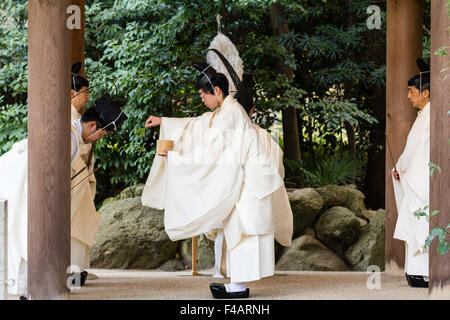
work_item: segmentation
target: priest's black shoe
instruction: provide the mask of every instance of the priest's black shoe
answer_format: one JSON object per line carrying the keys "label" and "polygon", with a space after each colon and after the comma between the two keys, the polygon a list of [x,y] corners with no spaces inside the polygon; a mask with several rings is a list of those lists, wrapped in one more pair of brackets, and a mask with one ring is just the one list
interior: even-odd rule
{"label": "priest's black shoe", "polygon": [[221,283],[211,283],[210,285],[210,289],[212,296],[216,299],[223,299],[244,298],[248,298],[249,296],[249,290],[247,287],[245,291],[233,292],[227,292],[225,285]]}
{"label": "priest's black shoe", "polygon": [[406,274],[406,277],[409,285],[412,287],[428,288],[428,281],[425,281],[423,277],[423,276],[414,275],[410,275]]}

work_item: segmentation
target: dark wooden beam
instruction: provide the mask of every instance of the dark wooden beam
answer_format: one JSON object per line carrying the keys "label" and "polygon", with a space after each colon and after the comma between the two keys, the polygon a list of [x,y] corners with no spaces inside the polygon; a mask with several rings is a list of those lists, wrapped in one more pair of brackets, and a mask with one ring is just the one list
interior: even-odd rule
{"label": "dark wooden beam", "polygon": [[[448,113],[450,109],[450,71],[441,73],[441,70],[450,67],[450,57],[433,54],[444,46],[450,46],[449,19],[445,2],[441,0],[432,0],[431,5],[431,111],[430,128],[430,161],[440,166],[442,172],[435,171],[430,180],[430,212],[440,209],[440,213],[431,218],[430,231],[436,227],[446,227],[450,222],[450,150],[449,146],[450,132],[450,117]],[[430,298],[445,298],[450,299],[450,252],[445,255],[438,255],[437,250],[437,240],[434,240],[430,248],[430,281],[429,290]],[[450,241],[449,236],[446,241]]]}
{"label": "dark wooden beam", "polygon": [[69,291],[66,283],[68,275],[66,271],[70,263],[70,129],[70,42],[69,30],[66,25],[67,9],[71,0],[34,0],[28,2],[28,66],[29,70],[28,81],[28,246],[28,299],[57,299],[62,297]]}
{"label": "dark wooden beam", "polygon": [[386,243],[385,251],[386,257],[386,271],[402,275],[404,266],[404,245],[402,241],[393,239],[393,235],[398,216],[393,189],[391,171],[393,167],[393,162],[396,163],[404,148],[409,131],[417,115],[417,111],[411,106],[407,98],[407,80],[419,71],[415,60],[422,56],[422,42],[423,6],[421,0],[388,0],[387,5],[387,58],[386,65],[387,69],[386,92],[386,131],[394,159],[391,159],[388,146],[386,146]]}

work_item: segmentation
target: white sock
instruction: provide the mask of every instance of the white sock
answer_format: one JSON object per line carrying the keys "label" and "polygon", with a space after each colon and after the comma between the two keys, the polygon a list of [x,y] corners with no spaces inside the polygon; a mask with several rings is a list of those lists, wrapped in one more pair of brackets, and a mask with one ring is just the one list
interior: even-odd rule
{"label": "white sock", "polygon": [[246,283],[244,282],[240,282],[242,283],[233,283],[225,284],[225,285],[227,292],[236,292],[245,291],[246,289]]}
{"label": "white sock", "polygon": [[429,281],[429,277],[427,276],[423,276],[424,281],[428,282]]}

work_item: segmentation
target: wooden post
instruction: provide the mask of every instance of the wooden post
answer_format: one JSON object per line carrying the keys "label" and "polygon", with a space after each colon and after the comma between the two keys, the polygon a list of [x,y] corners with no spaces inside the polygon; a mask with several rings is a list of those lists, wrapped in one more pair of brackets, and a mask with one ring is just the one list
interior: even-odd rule
{"label": "wooden post", "polygon": [[[439,173],[436,169],[430,180],[430,212],[439,209],[440,213],[431,218],[430,231],[436,227],[446,227],[450,221],[450,183],[450,150],[449,146],[450,134],[450,117],[448,113],[450,109],[450,71],[440,72],[444,69],[450,67],[450,57],[433,54],[444,46],[450,47],[449,19],[445,1],[432,0],[431,5],[431,86],[430,143],[430,161],[440,166],[443,172]],[[430,298],[437,299],[450,299],[450,252],[445,255],[438,255],[437,250],[437,239],[432,242],[429,250],[430,254],[430,277],[429,290]]]}
{"label": "wooden post", "polygon": [[80,7],[81,19],[80,29],[76,29],[70,30],[71,46],[71,65],[79,61],[82,62],[82,67],[79,73],[80,75],[84,76],[85,72],[85,64],[84,66],[85,58],[85,0],[71,0],[71,4]]}
{"label": "wooden post", "polygon": [[7,214],[7,201],[0,198],[0,279],[1,283],[0,290],[0,300],[7,300],[7,286],[6,288],[8,270],[7,269],[8,261],[7,238],[8,223]]}
{"label": "wooden post", "polygon": [[70,37],[66,22],[68,17],[67,8],[71,4],[70,0],[34,0],[28,2],[28,67],[29,71],[28,82],[28,236],[28,271],[27,282],[29,299],[61,299],[69,290],[66,283],[68,276],[66,271],[70,264],[70,126]]}
{"label": "wooden post", "polygon": [[386,65],[387,69],[386,92],[386,132],[394,159],[391,158],[386,145],[386,206],[386,251],[386,271],[396,274],[403,274],[404,260],[405,251],[403,242],[393,238],[397,217],[397,210],[394,196],[391,171],[393,167],[392,162],[396,163],[405,146],[408,133],[417,115],[417,111],[411,106],[407,98],[407,80],[419,71],[415,60],[422,56],[422,36],[423,7],[421,0],[388,0],[387,5],[387,58]]}
{"label": "wooden post", "polygon": [[198,275],[197,268],[197,237],[193,237],[192,240],[192,275],[194,276]]}

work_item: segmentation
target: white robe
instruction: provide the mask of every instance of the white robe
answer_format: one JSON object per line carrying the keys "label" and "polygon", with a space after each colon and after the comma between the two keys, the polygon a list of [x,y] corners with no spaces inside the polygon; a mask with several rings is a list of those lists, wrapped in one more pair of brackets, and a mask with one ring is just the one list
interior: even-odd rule
{"label": "white robe", "polygon": [[[71,264],[76,272],[78,268],[81,271],[90,266],[89,257],[89,247],[92,246],[94,238],[99,226],[100,220],[100,216],[96,211],[94,201],[96,190],[96,180],[93,173],[87,179],[86,176],[92,172],[94,168],[94,156],[92,155],[89,164],[89,171],[84,168],[88,162],[92,146],[91,144],[84,144],[81,138],[74,143],[78,146],[78,155],[72,164],[72,168],[71,177],[84,169],[83,173],[72,181],[72,186],[78,185],[72,190],[71,197]],[[72,124],[76,120],[77,125],[82,116],[72,104],[71,112]],[[86,178],[80,185],[78,183]],[[72,137],[77,137],[73,133]]]}
{"label": "white robe", "polygon": [[13,145],[12,149],[0,157],[0,198],[8,200],[8,220],[7,241],[8,245],[7,264],[7,275],[8,293],[13,294],[26,294],[26,270],[27,248],[27,138]]}
{"label": "white robe", "polygon": [[[221,266],[223,265],[222,257],[226,257],[226,272],[233,282],[249,282],[273,275],[275,270],[274,251],[274,237],[282,246],[290,246],[293,232],[293,216],[285,186],[283,185],[269,197],[258,199],[244,184],[240,198],[234,210],[224,222],[221,230],[217,230],[217,238],[214,240],[216,232],[209,233],[208,238],[215,241],[215,258],[214,277],[220,278],[224,276]],[[266,153],[278,167],[279,175],[284,179],[283,151],[266,130],[254,125],[260,140],[264,142]],[[238,243],[227,243],[223,247],[223,231],[228,234],[239,231],[242,237]],[[264,229],[254,227],[258,219],[262,219],[266,225]],[[241,268],[242,264],[246,264],[247,268]],[[228,236],[229,239],[237,238]],[[222,253],[225,248],[226,254]]]}
{"label": "white robe", "polygon": [[393,179],[393,184],[398,216],[394,234],[394,238],[405,241],[407,246],[405,265],[405,272],[414,275],[421,275],[428,276],[428,251],[424,247],[425,241],[429,233],[429,224],[425,217],[418,218],[413,215],[415,211],[429,205],[429,184],[430,138],[430,102],[418,114],[418,115],[408,135],[407,141],[403,152],[399,158],[396,167],[400,177],[400,181]]}
{"label": "white robe", "polygon": [[[277,191],[284,183],[278,172],[278,163],[274,163],[265,153],[265,148],[248,116],[240,105],[230,94],[225,99],[220,109],[213,112],[208,112],[199,117],[183,119],[163,118],[159,138],[174,140],[174,151],[169,151],[167,160],[156,155],[142,195],[142,203],[147,206],[165,210],[165,229],[171,240],[178,240],[195,236],[208,232],[228,217],[241,197],[241,193],[244,183],[256,198],[262,199]],[[252,229],[259,234],[263,234],[269,230],[274,230],[273,226],[267,226],[267,219],[251,219],[252,226],[244,221],[245,226]],[[238,243],[243,235],[239,233],[233,232],[228,235],[227,243]],[[269,225],[274,222],[269,220]]]}

